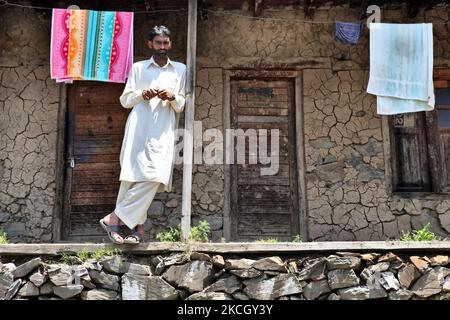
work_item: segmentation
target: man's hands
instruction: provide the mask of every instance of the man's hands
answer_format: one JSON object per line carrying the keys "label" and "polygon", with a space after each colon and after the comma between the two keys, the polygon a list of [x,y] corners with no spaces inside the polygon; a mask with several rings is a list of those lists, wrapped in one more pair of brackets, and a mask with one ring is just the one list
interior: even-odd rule
{"label": "man's hands", "polygon": [[151,88],[143,90],[142,95],[145,100],[149,100],[155,97],[157,97],[164,101],[166,100],[170,100],[170,101],[174,99],[174,95],[171,91],[167,89]]}
{"label": "man's hands", "polygon": [[142,93],[142,95],[145,100],[149,100],[153,98],[158,95],[159,90],[155,88],[152,88],[148,89],[144,89]]}

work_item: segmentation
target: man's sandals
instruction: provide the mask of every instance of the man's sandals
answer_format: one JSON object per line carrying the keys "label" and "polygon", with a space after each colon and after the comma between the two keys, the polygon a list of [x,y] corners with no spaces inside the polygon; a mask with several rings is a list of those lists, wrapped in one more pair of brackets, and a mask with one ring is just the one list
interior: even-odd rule
{"label": "man's sandals", "polygon": [[[107,225],[104,221],[104,219],[101,219],[99,222],[102,227],[107,233],[110,240],[115,244],[122,244],[125,242],[122,242],[118,239],[122,237],[118,234],[121,230],[119,229],[121,228],[120,225]],[[112,234],[115,233],[115,235]]]}
{"label": "man's sandals", "polygon": [[132,233],[125,237],[124,239],[124,243],[127,244],[139,244],[139,243],[143,242],[144,238],[143,239],[143,234],[138,231],[137,228],[134,228]]}

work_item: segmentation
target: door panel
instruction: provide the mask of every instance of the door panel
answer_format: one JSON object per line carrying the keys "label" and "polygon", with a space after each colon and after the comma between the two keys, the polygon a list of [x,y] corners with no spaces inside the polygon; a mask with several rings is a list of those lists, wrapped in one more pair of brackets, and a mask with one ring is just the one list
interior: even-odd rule
{"label": "door panel", "polygon": [[[236,241],[249,241],[266,238],[277,238],[282,241],[290,240],[299,233],[299,218],[295,138],[294,79],[275,79],[257,78],[253,79],[231,79],[230,87],[231,91],[231,128],[244,130],[253,129],[258,133],[258,129],[267,129],[267,154],[271,155],[271,129],[279,129],[279,169],[275,175],[261,175],[260,169],[271,164],[261,164],[259,158],[257,164],[249,164],[249,144],[250,138],[245,136],[245,164],[237,164],[237,138],[234,138],[234,162],[231,166],[231,213],[232,239]],[[256,140],[259,146],[259,133]]]}
{"label": "door panel", "polygon": [[130,109],[125,109],[120,105],[119,98],[123,90],[124,85],[90,81],[90,82],[79,81],[68,86],[68,105],[65,183],[63,219],[63,240],[86,241],[99,241],[105,238],[105,234],[98,224],[99,219],[114,209],[119,186],[120,165],[119,160],[120,152],[126,120]]}

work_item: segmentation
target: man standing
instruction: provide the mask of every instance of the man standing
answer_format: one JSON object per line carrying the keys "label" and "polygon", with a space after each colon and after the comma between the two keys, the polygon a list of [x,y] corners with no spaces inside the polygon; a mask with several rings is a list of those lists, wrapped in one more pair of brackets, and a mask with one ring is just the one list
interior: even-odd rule
{"label": "man standing", "polygon": [[[168,54],[172,46],[169,29],[164,26],[154,26],[150,32],[148,44],[153,53],[150,59],[134,63],[130,73],[123,93],[120,98],[121,105],[125,108],[133,108],[127,119],[120,157],[121,172],[120,177],[121,182],[115,210],[99,221],[113,243],[121,244],[125,243],[136,244],[143,241],[144,231],[143,225],[147,217],[147,211],[157,192],[171,191],[173,167],[175,152],[175,133],[178,126],[179,115],[184,110],[186,66],[181,63],[170,60]],[[120,226],[123,223],[134,232],[124,238],[120,235]]]}

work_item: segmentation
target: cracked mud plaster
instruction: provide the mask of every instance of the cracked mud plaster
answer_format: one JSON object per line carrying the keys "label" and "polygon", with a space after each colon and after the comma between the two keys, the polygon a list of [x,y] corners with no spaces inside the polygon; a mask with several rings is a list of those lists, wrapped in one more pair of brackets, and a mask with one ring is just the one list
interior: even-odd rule
{"label": "cracked mud plaster", "polygon": [[375,98],[365,93],[368,76],[368,71],[345,71],[333,72],[329,70],[304,70],[304,114],[307,192],[310,235],[313,241],[332,240],[383,240],[401,237],[401,232],[421,228],[430,220],[432,230],[445,237],[450,231],[450,201],[432,200],[404,199],[388,195],[385,188],[384,159],[380,117],[376,113],[376,103]]}
{"label": "cracked mud plaster", "polygon": [[[445,236],[450,232],[450,201],[398,199],[387,196],[384,181],[384,161],[380,119],[375,113],[375,99],[365,92],[369,65],[368,32],[366,27],[358,47],[348,47],[332,39],[333,25],[305,24],[295,20],[304,14],[288,9],[275,11],[264,10],[263,15],[287,20],[265,21],[209,13],[206,20],[199,19],[198,35],[195,120],[202,120],[203,131],[209,128],[222,128],[223,82],[223,68],[253,68],[304,69],[304,107],[308,221],[311,238],[315,240],[382,240],[400,235],[401,231],[423,226],[427,221],[432,221],[431,230]],[[56,118],[58,106],[57,85],[48,78],[48,60],[50,20],[42,13],[23,9],[9,9],[0,12],[0,74],[2,87],[0,91],[0,227],[7,227],[19,236],[14,239],[27,242],[51,240],[52,211],[55,205],[55,182]],[[193,171],[192,215],[194,223],[203,218],[209,220],[213,230],[213,239],[220,239],[222,231],[224,165],[194,164]],[[151,234],[179,224],[181,213],[182,164],[174,167],[174,193],[159,195],[150,211]],[[445,24],[435,24],[433,28],[435,66],[450,65],[449,35]],[[155,17],[136,18],[141,29],[136,32],[137,53],[144,57],[147,53],[143,38],[151,26],[173,20],[173,14]],[[335,7],[316,11],[314,20],[357,20],[360,12],[358,8]],[[436,7],[420,12],[415,21],[449,22],[448,9]],[[386,7],[383,11],[383,20],[400,22],[405,19],[405,11]],[[179,48],[184,48],[185,40],[184,24],[170,25]],[[173,59],[183,61],[184,53],[175,47]],[[19,26],[14,20],[17,15],[24,16]],[[244,9],[236,13],[250,14]]]}
{"label": "cracked mud plaster", "polygon": [[[0,215],[7,218],[0,219],[0,229],[6,230],[9,240],[25,242],[52,241],[52,217],[55,204],[55,164],[57,129],[57,117],[59,102],[59,88],[50,78],[48,61],[44,64],[36,61],[44,54],[48,57],[49,40],[45,32],[50,21],[32,11],[6,10],[1,13],[0,46],[1,53],[0,70],[1,87],[0,94]],[[27,19],[22,19],[20,24],[14,23],[18,14],[27,16]]]}
{"label": "cracked mud plaster", "polygon": [[59,101],[59,89],[49,77],[48,66],[19,66],[0,69],[3,87],[1,91],[0,102],[0,168],[1,172],[0,189],[0,211],[9,214],[9,219],[0,225],[11,240],[32,242],[37,241],[51,240],[52,228],[52,216],[55,203],[55,165],[57,126],[57,117]]}

